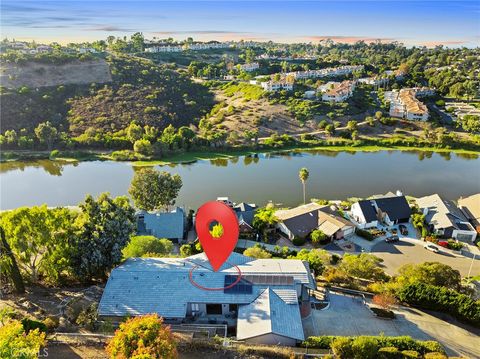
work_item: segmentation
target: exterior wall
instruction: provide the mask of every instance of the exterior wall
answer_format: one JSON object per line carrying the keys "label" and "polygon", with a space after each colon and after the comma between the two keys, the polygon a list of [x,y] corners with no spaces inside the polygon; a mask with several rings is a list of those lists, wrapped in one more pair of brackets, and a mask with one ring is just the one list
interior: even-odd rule
{"label": "exterior wall", "polygon": [[377,220],[370,222],[367,223],[359,205],[358,202],[352,205],[351,210],[352,219],[359,224],[356,226],[361,229],[371,228],[376,227],[378,226],[378,222]]}
{"label": "exterior wall", "polygon": [[277,228],[283,233],[287,236],[287,238],[291,239],[291,241],[294,237],[294,236],[291,232],[286,226],[284,223],[280,222],[278,223],[277,224]]}
{"label": "exterior wall", "polygon": [[354,234],[354,227],[347,226],[343,228],[343,235],[344,237],[348,237]]}
{"label": "exterior wall", "polygon": [[286,337],[271,333],[267,334],[251,338],[245,340],[246,342],[254,344],[276,345],[289,346],[295,346],[297,341],[296,340],[296,339]]}
{"label": "exterior wall", "polygon": [[[207,304],[205,303],[188,303],[187,308],[186,315],[189,316],[193,315],[193,309],[192,311],[193,305],[194,305],[198,306],[198,310],[195,310],[196,316],[206,316],[207,314]],[[222,306],[222,314],[220,315],[226,315],[230,314],[229,305],[231,304],[221,304]],[[208,303],[211,304],[220,304],[218,303]],[[217,316],[221,314],[217,314],[216,316]]]}
{"label": "exterior wall", "polygon": [[428,113],[418,114],[413,113],[409,112],[406,113],[406,117],[408,120],[417,121],[427,121],[428,119]]}

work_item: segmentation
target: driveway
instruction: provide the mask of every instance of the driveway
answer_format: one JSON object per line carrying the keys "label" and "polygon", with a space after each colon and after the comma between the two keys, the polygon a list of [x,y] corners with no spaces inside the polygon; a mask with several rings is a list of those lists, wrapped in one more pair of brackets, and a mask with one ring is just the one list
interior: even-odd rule
{"label": "driveway", "polygon": [[467,276],[471,265],[472,265],[471,276],[480,275],[480,256],[477,256],[475,259],[459,255],[456,255],[449,251],[442,248],[440,253],[434,253],[425,249],[422,241],[405,238],[401,238],[399,242],[393,243],[379,242],[372,248],[371,253],[383,259],[384,269],[388,274],[393,275],[397,273],[398,268],[405,264],[411,263],[418,264],[426,262],[440,262],[460,271],[462,277]]}
{"label": "driveway", "polygon": [[464,355],[468,357],[480,357],[480,347],[474,344],[478,339],[477,335],[458,326],[444,321],[418,310],[405,307],[400,307],[394,311],[398,317],[394,320],[379,319],[373,315],[358,297],[351,297],[338,293],[330,292],[330,306],[323,310],[313,310],[311,316],[304,320],[305,336],[320,335],[337,335],[346,336],[375,335],[398,336],[407,335],[419,340],[437,340],[445,347],[449,355]]}

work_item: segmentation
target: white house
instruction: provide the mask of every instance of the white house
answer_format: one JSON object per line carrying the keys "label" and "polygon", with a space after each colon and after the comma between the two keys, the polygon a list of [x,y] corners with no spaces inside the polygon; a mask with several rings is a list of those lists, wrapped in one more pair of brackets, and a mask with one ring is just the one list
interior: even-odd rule
{"label": "white house", "polygon": [[250,72],[257,70],[259,67],[259,63],[257,62],[252,62],[254,63],[239,64],[238,66],[241,71]]}
{"label": "white house", "polygon": [[263,82],[260,84],[262,88],[266,91],[281,91],[279,90],[292,91],[293,89],[293,82],[288,79],[285,78],[278,81],[272,80],[265,82]]}
{"label": "white house", "polygon": [[344,102],[352,95],[355,88],[355,81],[343,81],[340,83],[336,83],[329,89],[325,91],[322,95],[322,101],[340,102]]}
{"label": "white house", "polygon": [[178,52],[182,52],[183,50],[182,46],[164,45],[162,46],[155,46],[149,47],[145,49],[145,52],[152,53],[165,53]]}
{"label": "white house", "polygon": [[356,222],[358,227],[362,229],[372,228],[378,226],[378,220],[375,208],[371,200],[363,200],[352,204],[350,212],[351,218],[353,220]]}

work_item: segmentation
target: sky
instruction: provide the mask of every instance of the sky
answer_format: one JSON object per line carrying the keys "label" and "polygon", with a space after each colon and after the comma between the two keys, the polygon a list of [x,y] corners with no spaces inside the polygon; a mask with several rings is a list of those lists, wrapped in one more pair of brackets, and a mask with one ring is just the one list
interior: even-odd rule
{"label": "sky", "polygon": [[88,0],[78,1],[72,0],[60,1],[0,0],[1,37],[19,40],[34,40],[40,43],[56,41],[62,43],[90,41],[104,39],[108,36],[128,36],[137,31],[142,32],[146,38],[163,38],[170,37],[181,40],[191,36],[198,41],[219,40],[245,40],[287,42],[316,42],[328,38],[338,42],[352,43],[359,40],[372,41],[379,39],[386,42],[397,41],[409,46],[415,45],[432,47],[441,44],[452,47],[480,47],[480,1],[419,1],[270,1],[172,1],[116,0],[101,1]]}

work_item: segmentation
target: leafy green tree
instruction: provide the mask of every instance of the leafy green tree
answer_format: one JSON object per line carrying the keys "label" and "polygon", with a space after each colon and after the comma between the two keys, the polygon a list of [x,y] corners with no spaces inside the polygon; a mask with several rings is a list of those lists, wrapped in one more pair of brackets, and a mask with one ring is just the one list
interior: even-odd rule
{"label": "leafy green tree", "polygon": [[40,141],[41,142],[46,144],[49,151],[51,151],[55,140],[57,139],[58,133],[57,129],[48,121],[47,122],[39,124],[35,129],[35,133],[37,137]]}
{"label": "leafy green tree", "polygon": [[186,126],[179,127],[178,134],[182,143],[182,147],[186,147],[186,149],[190,149],[190,148],[195,137],[196,136],[194,131],[190,128]]}
{"label": "leafy green tree", "polygon": [[169,326],[163,325],[163,319],[156,314],[147,315],[131,318],[121,324],[114,336],[107,345],[106,350],[110,358],[114,359],[133,358],[144,359],[151,358],[178,359],[175,340]]}
{"label": "leafy green tree", "polygon": [[13,144],[17,142],[17,138],[18,138],[17,134],[15,130],[6,130],[4,136],[7,144]]}
{"label": "leafy green tree", "polygon": [[323,232],[320,230],[315,230],[310,234],[311,240],[314,245],[325,244],[329,241],[329,237]]}
{"label": "leafy green tree", "polygon": [[268,252],[262,248],[258,245],[259,246],[250,247],[246,249],[243,253],[246,257],[247,256],[259,259],[267,259],[272,257],[272,255]]}
{"label": "leafy green tree", "polygon": [[339,269],[349,276],[359,278],[375,280],[386,280],[388,277],[380,267],[379,265],[383,260],[371,254],[363,253],[357,255],[349,254],[345,254],[339,266]]}
{"label": "leafy green tree", "polygon": [[335,132],[335,128],[334,124],[328,124],[325,128],[325,132],[330,136],[332,136]]}
{"label": "leafy green tree", "polygon": [[14,286],[17,294],[22,294],[25,292],[25,288],[22,276],[18,267],[16,259],[5,237],[5,233],[2,227],[0,227],[0,268],[1,272],[6,274],[10,279]]}
{"label": "leafy green tree", "polygon": [[459,118],[456,125],[462,127],[465,131],[473,133],[479,133],[480,131],[480,116],[474,115],[466,115],[462,117],[464,118]]}
{"label": "leafy green tree", "polygon": [[142,33],[141,32],[137,32],[132,35],[131,36],[131,40],[132,46],[134,51],[139,52],[143,52],[144,50],[144,37]]}
{"label": "leafy green tree", "polygon": [[73,229],[72,225],[75,215],[66,208],[49,209],[44,205],[39,207],[23,207],[3,213],[0,219],[7,239],[21,269],[28,275],[33,283],[38,282],[40,274],[44,275],[48,281],[56,282],[59,278],[62,271],[68,268],[69,252],[73,235]]}
{"label": "leafy green tree", "polygon": [[432,285],[445,287],[458,290],[461,286],[461,276],[459,271],[445,264],[437,262],[427,262],[419,264],[406,264],[399,268],[397,277],[396,278],[396,282],[400,285],[407,285],[415,282],[419,282]]}
{"label": "leafy green tree", "polygon": [[299,172],[299,179],[301,180],[303,188],[303,202],[306,203],[306,195],[305,184],[309,177],[309,172],[307,168],[301,168]]}
{"label": "leafy green tree", "polygon": [[347,127],[350,131],[353,131],[357,129],[358,128],[358,124],[357,121],[353,120],[349,121],[348,120]]}
{"label": "leafy green tree", "polygon": [[134,210],[131,206],[127,197],[123,196],[112,199],[108,193],[103,193],[95,200],[91,195],[87,195],[84,201],[80,206],[81,212],[78,217],[75,224],[79,229],[77,233],[75,247],[75,252],[72,257],[72,264],[75,274],[81,279],[87,281],[93,278],[104,278],[107,272],[120,262],[122,258],[122,250],[129,241],[131,235],[135,228],[135,223]]}
{"label": "leafy green tree", "polygon": [[129,192],[137,208],[149,211],[157,210],[166,208],[175,204],[175,200],[182,186],[182,182],[181,177],[177,174],[172,175],[165,171],[161,172],[152,168],[142,168],[136,172],[129,188]]}
{"label": "leafy green tree", "polygon": [[311,249],[313,250],[301,249],[295,257],[289,257],[292,258],[299,259],[308,262],[310,267],[315,273],[317,275],[321,274],[325,268],[325,264],[329,263],[330,259],[330,255],[327,251],[320,249]]}
{"label": "leafy green tree", "polygon": [[263,237],[266,238],[269,231],[275,226],[279,219],[275,216],[275,212],[274,208],[270,208],[266,207],[267,208],[261,208],[256,211],[254,217],[252,224],[255,229],[263,234]]}
{"label": "leafy green tree", "polygon": [[160,239],[153,236],[133,236],[130,240],[126,247],[124,247],[122,251],[123,255],[123,258],[137,257],[150,256],[156,256],[169,254],[173,249],[173,243],[169,240],[164,238]]}
{"label": "leafy green tree", "polygon": [[145,139],[141,139],[134,142],[134,150],[135,152],[145,156],[151,156],[153,153],[153,147],[150,141]]}
{"label": "leafy green tree", "polygon": [[127,136],[130,141],[130,142],[134,143],[139,140],[142,139],[143,135],[143,130],[141,126],[136,124],[135,122],[131,122],[127,129]]}

